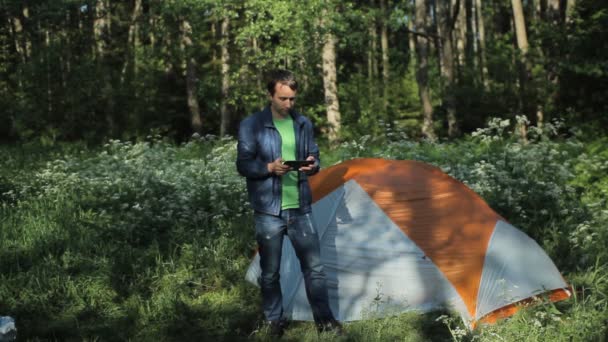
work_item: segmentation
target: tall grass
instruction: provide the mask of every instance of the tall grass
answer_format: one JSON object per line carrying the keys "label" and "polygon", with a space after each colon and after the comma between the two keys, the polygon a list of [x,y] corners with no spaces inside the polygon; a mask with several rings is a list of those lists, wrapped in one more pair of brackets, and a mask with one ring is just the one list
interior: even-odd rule
{"label": "tall grass", "polygon": [[[239,339],[270,340],[262,320],[258,290],[244,282],[244,272],[255,249],[251,214],[247,204],[244,180],[235,173],[235,140],[199,137],[178,147],[157,137],[138,143],[114,141],[93,150],[80,145],[67,145],[49,150],[32,147],[0,147],[0,315],[15,316],[21,339],[80,340],[228,340]],[[533,131],[526,145],[512,136],[510,123],[497,120],[470,137],[451,143],[414,142],[387,127],[384,137],[360,137],[322,155],[325,165],[361,156],[419,160],[434,164],[472,188],[503,216],[534,238],[549,254],[576,290],[573,299],[554,304],[542,301],[497,324],[469,332],[458,318],[449,312],[409,313],[386,318],[377,318],[346,324],[347,340],[364,341],[406,340],[411,341],[442,340],[569,340],[582,341],[602,339],[606,337],[608,278],[607,226],[608,156],[603,143],[583,144],[574,137],[560,138],[558,125],[547,125],[544,131]],[[311,323],[293,322],[284,340],[319,340]],[[333,340],[329,335],[320,340]]]}

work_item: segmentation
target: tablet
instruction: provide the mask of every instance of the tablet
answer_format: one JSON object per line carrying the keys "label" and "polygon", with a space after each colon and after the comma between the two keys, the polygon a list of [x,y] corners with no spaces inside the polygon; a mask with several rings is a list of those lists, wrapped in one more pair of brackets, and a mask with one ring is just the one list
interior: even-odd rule
{"label": "tablet", "polygon": [[288,161],[284,161],[283,164],[289,166],[293,169],[297,170],[301,167],[304,166],[308,166],[314,164],[314,161],[306,160],[292,160]]}

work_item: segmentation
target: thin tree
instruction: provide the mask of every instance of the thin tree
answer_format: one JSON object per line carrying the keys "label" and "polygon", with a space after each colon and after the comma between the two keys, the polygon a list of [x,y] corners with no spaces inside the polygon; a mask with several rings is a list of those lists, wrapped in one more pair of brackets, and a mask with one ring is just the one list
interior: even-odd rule
{"label": "thin tree", "polygon": [[565,11],[566,17],[566,23],[571,23],[572,19],[571,17],[576,5],[576,0],[567,0],[566,3],[566,7]]}
{"label": "thin tree", "polygon": [[[517,41],[517,45],[520,52],[520,104],[519,106],[522,113],[525,109],[525,91],[527,84],[527,76],[529,68],[528,65],[528,50],[529,48],[526,30],[522,4],[521,0],[511,0]],[[527,128],[525,124],[520,124],[520,133],[523,141],[527,141]]]}
{"label": "thin tree", "polygon": [[192,131],[198,133],[202,132],[202,121],[200,112],[200,108],[198,100],[198,81],[196,71],[196,65],[192,50],[192,27],[188,20],[182,19],[180,23],[181,38],[181,42],[180,46],[184,57],[186,68],[186,80],[187,102],[190,113]]}
{"label": "thin tree", "polygon": [[386,113],[388,105],[388,87],[390,74],[389,73],[390,68],[389,57],[388,32],[387,23],[388,17],[387,6],[386,4],[387,0],[380,0],[380,8],[382,16],[381,27],[381,42],[382,64],[383,88],[383,108]]}
{"label": "thin tree", "polygon": [[97,58],[98,60],[102,60],[105,55],[107,47],[106,47],[110,29],[110,25],[111,21],[109,17],[109,7],[106,0],[97,0],[95,7],[94,20],[94,39],[95,43]]}
{"label": "thin tree", "polygon": [[378,65],[376,57],[377,51],[377,36],[376,19],[376,15],[375,0],[370,0],[370,13],[371,11],[370,19],[368,25],[369,46],[368,51],[368,74],[370,81],[370,89],[372,89],[371,83],[375,78],[378,74]]}
{"label": "thin tree", "polygon": [[9,18],[11,22],[12,29],[15,49],[19,57],[21,63],[24,64],[28,61],[31,55],[31,42],[27,33],[25,29],[25,24],[30,19],[29,13],[29,9],[26,4],[24,4],[20,14],[15,15]]}
{"label": "thin tree", "polygon": [[[562,8],[565,6],[561,6],[561,0],[548,0],[548,14],[551,20],[555,23],[560,23],[564,22],[564,18],[562,12]],[[566,4],[565,0],[563,4]]]}
{"label": "thin tree", "polygon": [[137,52],[140,46],[139,31],[139,21],[142,14],[142,0],[134,0],[133,7],[129,24],[127,46],[126,51],[126,55],[121,72],[121,84],[125,83],[129,67],[134,77],[137,73],[138,62],[137,59]]}
{"label": "thin tree", "polygon": [[484,19],[482,11],[482,0],[475,0],[475,7],[477,30],[478,33],[477,38],[479,43],[478,45],[479,49],[478,51],[479,61],[481,72],[482,82],[484,86],[484,89],[488,90],[489,84],[489,80],[488,71],[485,52],[486,52],[485,31],[484,23]]}
{"label": "thin tree", "polygon": [[436,140],[436,136],[433,129],[433,111],[430,96],[430,92],[428,82],[428,44],[429,46],[427,31],[428,33],[427,22],[427,7],[426,0],[415,0],[415,27],[417,34],[415,38],[417,61],[417,72],[416,77],[419,90],[419,95],[423,111],[423,115],[422,134],[430,140]]}
{"label": "thin tree", "polygon": [[224,136],[226,134],[230,119],[230,115],[228,107],[228,103],[230,83],[229,73],[230,67],[229,63],[230,61],[230,56],[228,48],[229,38],[229,32],[230,18],[226,13],[221,24],[221,64],[222,86],[221,90],[222,94],[222,98],[220,111],[221,116],[220,131],[220,136]]}
{"label": "thin tree", "polygon": [[464,0],[451,0],[453,5],[454,6],[458,6],[458,15],[455,22],[456,48],[457,58],[456,57],[459,74],[459,78],[461,76],[462,69],[465,64],[465,54],[466,31],[466,16],[465,5]]}
{"label": "thin tree", "polygon": [[328,10],[324,9],[324,15],[320,22],[322,31],[324,31],[322,53],[322,60],[323,80],[328,127],[328,139],[330,143],[335,143],[338,139],[341,126],[341,117],[337,86],[336,55],[336,50],[335,48],[337,40],[335,35],[332,31],[328,22]]}
{"label": "thin tree", "polygon": [[472,0],[464,0],[465,8],[465,16],[466,30],[465,38],[466,36],[465,53],[465,64],[470,70],[474,70],[475,66],[475,62],[474,58],[475,54],[475,35],[476,33],[474,29],[475,27],[473,19],[474,19],[473,10],[473,4]]}
{"label": "thin tree", "polygon": [[[438,20],[439,22],[438,29],[441,47],[440,49],[441,63],[441,72],[445,82],[444,91],[444,104],[447,112],[448,126],[448,136],[453,137],[459,133],[456,116],[456,103],[454,93],[455,80],[454,67],[453,43],[452,36],[454,27],[452,9],[449,1],[438,1]],[[455,10],[459,9],[456,5]]]}
{"label": "thin tree", "polygon": [[[24,42],[26,38],[24,33],[23,22],[20,15],[17,13],[10,13],[9,18],[9,27],[12,37],[13,45],[18,58],[18,62],[24,65],[28,59]],[[17,81],[19,90],[23,90],[23,83],[24,79],[20,72],[17,75]]]}
{"label": "thin tree", "polygon": [[109,5],[109,0],[97,0],[94,13],[93,30],[95,46],[95,59],[97,67],[97,71],[100,76],[102,85],[101,94],[105,100],[104,109],[105,119],[110,137],[116,133],[116,125],[114,116],[115,102],[112,89],[113,89],[111,75],[105,69],[105,62],[108,51],[108,43],[111,33],[111,9]]}

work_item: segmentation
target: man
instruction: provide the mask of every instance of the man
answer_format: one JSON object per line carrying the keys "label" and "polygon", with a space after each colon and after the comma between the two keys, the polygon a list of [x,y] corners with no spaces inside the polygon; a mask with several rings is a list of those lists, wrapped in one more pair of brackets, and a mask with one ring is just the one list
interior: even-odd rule
{"label": "man", "polygon": [[[241,122],[238,137],[237,169],[242,176],[246,177],[250,203],[254,210],[255,234],[259,249],[261,271],[261,289],[264,314],[273,335],[282,335],[284,327],[281,287],[279,281],[279,274],[283,239],[287,235],[293,245],[304,275],[306,293],[319,331],[329,330],[342,333],[341,326],[334,318],[329,305],[325,276],[320,258],[320,248],[319,239],[311,217],[311,207],[312,197],[307,177],[318,172],[320,167],[319,150],[314,138],[313,127],[308,119],[294,111],[294,107],[298,86],[293,74],[285,70],[277,70],[271,74],[267,87],[270,104],[262,111],[249,116]],[[297,171],[284,164],[285,160],[306,160],[312,163],[307,166],[302,166]]]}

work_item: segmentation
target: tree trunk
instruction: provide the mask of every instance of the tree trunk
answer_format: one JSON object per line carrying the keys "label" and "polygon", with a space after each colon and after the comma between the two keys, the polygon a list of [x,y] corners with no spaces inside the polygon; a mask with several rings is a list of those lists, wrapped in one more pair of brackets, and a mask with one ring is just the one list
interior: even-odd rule
{"label": "tree trunk", "polygon": [[11,18],[12,25],[12,29],[14,33],[14,43],[15,49],[19,57],[21,63],[24,64],[29,60],[31,53],[31,44],[24,29],[24,22],[29,16],[29,12],[26,6],[22,11],[22,15],[16,15]]}
{"label": "tree trunk", "polygon": [[438,11],[437,16],[439,20],[438,31],[440,32],[441,44],[442,75],[445,81],[444,94],[444,104],[447,112],[448,128],[448,136],[453,137],[459,133],[456,117],[456,113],[454,91],[455,82],[454,71],[454,59],[452,47],[452,35],[453,27],[451,21],[453,16],[449,1],[439,1]]}
{"label": "tree trunk", "polygon": [[369,34],[371,42],[370,55],[371,66],[372,74],[372,78],[377,77],[379,73],[378,70],[378,65],[376,56],[377,52],[377,34],[376,21],[375,2],[374,0],[370,0],[370,3],[373,13],[371,21],[369,25]]}
{"label": "tree trunk", "polygon": [[211,32],[212,42],[213,42],[211,50],[212,50],[212,65],[217,65],[217,44],[216,46],[217,38],[217,21],[214,19],[211,24]]}
{"label": "tree trunk", "polygon": [[521,0],[512,0],[513,15],[516,33],[517,43],[518,47],[522,54],[525,59],[529,48],[524,18],[523,14],[523,10]]}
{"label": "tree trunk", "polygon": [[192,29],[190,24],[187,20],[183,19],[181,23],[182,44],[180,44],[182,48],[182,52],[185,60],[186,78],[187,102],[190,113],[192,131],[196,133],[202,133],[202,122],[198,98],[198,81],[196,71],[196,64],[192,54],[193,46],[191,37],[192,33]]}
{"label": "tree trunk", "polygon": [[473,4],[472,0],[464,0],[465,7],[466,27],[466,44],[465,51],[466,59],[465,63],[470,70],[475,70],[475,34],[473,22],[474,17],[473,12]]}
{"label": "tree trunk", "polygon": [[560,12],[560,0],[548,0],[547,3],[547,15],[549,20],[554,23],[558,23],[561,21],[560,18],[561,17]]}
{"label": "tree trunk", "polygon": [[432,105],[430,100],[430,96],[428,82],[428,39],[426,35],[428,31],[426,22],[427,14],[427,9],[426,0],[415,0],[415,24],[416,32],[425,35],[424,37],[419,35],[415,37],[417,57],[417,79],[419,90],[419,94],[423,110],[423,115],[422,134],[427,138],[434,141],[436,138],[433,128]]}
{"label": "tree trunk", "polygon": [[566,3],[566,7],[565,11],[566,15],[566,23],[571,23],[572,21],[571,17],[575,8],[576,2],[576,0],[567,0]]}
{"label": "tree trunk", "polygon": [[322,50],[322,58],[323,80],[326,108],[327,106],[328,136],[329,142],[333,144],[338,141],[341,124],[341,119],[337,87],[336,54],[335,48],[336,42],[336,36],[331,32],[326,33]]}
{"label": "tree trunk", "polygon": [[223,20],[221,24],[221,62],[222,84],[222,94],[221,113],[220,136],[224,136],[226,134],[230,118],[228,107],[228,102],[230,82],[229,77],[229,61],[230,59],[228,47],[229,39],[229,18],[227,15]]}
{"label": "tree trunk", "polygon": [[383,85],[383,108],[385,112],[384,114],[387,114],[388,106],[388,98],[389,76],[389,57],[388,34],[387,23],[388,17],[388,13],[386,9],[386,4],[387,0],[380,0],[381,11],[382,15],[381,34],[382,65]]}
{"label": "tree trunk", "polygon": [[121,84],[124,84],[128,71],[130,71],[134,77],[137,73],[137,51],[140,45],[139,34],[139,20],[142,14],[142,0],[134,0],[134,4],[131,16],[131,21],[129,24],[128,35],[127,52],[121,73]]}
{"label": "tree trunk", "polygon": [[[432,42],[430,39],[429,41],[431,53],[435,52],[438,63],[438,69],[441,75],[443,72],[443,62],[442,53],[441,30],[438,17],[438,11],[437,7],[436,0],[429,0],[427,3],[429,7],[430,13],[430,23],[427,22],[427,26],[429,27],[429,31],[427,33],[432,35]],[[433,52],[433,47],[435,48]]]}
{"label": "tree trunk", "polygon": [[106,52],[107,46],[106,42],[108,38],[109,32],[110,19],[109,12],[109,8],[106,3],[107,0],[97,0],[95,7],[94,32],[95,41],[96,49],[96,54],[98,59],[103,59]]}
{"label": "tree trunk", "polygon": [[[24,30],[23,39],[25,57],[28,61],[31,57],[32,49],[32,43],[30,39],[29,33]],[[29,7],[28,9],[27,4],[24,4],[23,11],[22,10],[23,16],[23,22],[27,28],[28,23],[30,20]]]}
{"label": "tree trunk", "polygon": [[414,32],[414,22],[415,21],[410,18],[407,23],[408,27],[408,40],[409,52],[411,56],[415,55],[416,48],[415,35],[411,32]]}
{"label": "tree trunk", "polygon": [[464,0],[459,1],[455,0],[451,0],[459,5],[458,14],[457,19],[455,25],[456,43],[457,59],[457,63],[459,71],[459,77],[461,72],[462,68],[465,64],[465,53],[466,31],[466,16]]}
{"label": "tree trunk", "polygon": [[44,62],[46,66],[47,103],[47,113],[49,118],[52,117],[53,109],[53,86],[51,80],[52,80],[51,71],[50,50],[50,46],[51,42],[49,29],[44,27],[44,45],[45,51],[44,58]]}
{"label": "tree trunk", "polygon": [[[374,78],[373,68],[374,58],[373,44],[372,41],[374,33],[374,27],[373,18],[370,17],[368,25],[368,36],[367,61],[368,83],[368,88],[370,91],[369,95],[371,99],[371,91]],[[371,0],[371,1],[373,5],[373,0]]]}
{"label": "tree trunk", "polygon": [[486,91],[489,87],[489,81],[487,65],[485,53],[486,49],[485,40],[485,32],[484,21],[481,3],[481,0],[475,0],[476,11],[477,19],[477,28],[479,44],[479,51],[478,51],[480,62],[479,60],[480,65],[482,82]]}
{"label": "tree trunk", "polygon": [[[525,109],[527,106],[525,102],[525,95],[526,91],[528,70],[531,70],[528,67],[527,55],[529,47],[527,37],[522,4],[521,0],[512,0],[513,17],[515,28],[518,47],[520,51],[520,68],[521,72],[520,79],[520,112],[525,113]],[[520,124],[520,130],[521,138],[525,143],[527,140],[527,129],[524,124]]]}
{"label": "tree trunk", "polygon": [[[148,26],[147,30],[148,32],[149,48],[154,51],[156,44],[156,36],[154,32],[155,32],[157,17],[156,19],[155,12],[154,14],[151,7],[148,11]],[[152,6],[151,4],[148,6]]]}
{"label": "tree trunk", "polygon": [[[61,45],[65,47],[64,52],[59,55],[59,61],[61,80],[61,86],[63,94],[67,94],[68,82],[67,78],[71,73],[71,67],[72,53],[70,35],[69,28],[73,27],[72,26],[72,22],[69,10],[65,10],[65,22],[60,31]],[[66,96],[61,96],[59,100],[62,107],[66,100]]]}
{"label": "tree trunk", "polygon": [[108,0],[97,0],[95,7],[94,18],[95,18],[93,23],[94,27],[95,52],[98,75],[100,75],[102,87],[101,94],[105,101],[103,110],[105,114],[105,119],[108,130],[110,136],[114,136],[116,125],[114,115],[115,102],[114,97],[111,76],[105,69],[104,61],[107,54],[107,43],[110,38],[110,32],[111,14]]}

